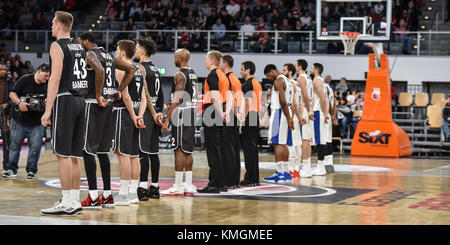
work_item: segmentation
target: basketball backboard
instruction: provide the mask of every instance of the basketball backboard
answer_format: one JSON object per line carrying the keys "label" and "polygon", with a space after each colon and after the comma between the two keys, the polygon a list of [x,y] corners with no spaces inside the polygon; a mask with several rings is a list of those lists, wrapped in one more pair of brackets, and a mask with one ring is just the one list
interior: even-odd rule
{"label": "basketball backboard", "polygon": [[359,40],[363,41],[378,42],[389,41],[391,29],[392,5],[392,0],[317,0],[316,7],[316,39],[322,41],[341,40],[340,32],[360,32]]}

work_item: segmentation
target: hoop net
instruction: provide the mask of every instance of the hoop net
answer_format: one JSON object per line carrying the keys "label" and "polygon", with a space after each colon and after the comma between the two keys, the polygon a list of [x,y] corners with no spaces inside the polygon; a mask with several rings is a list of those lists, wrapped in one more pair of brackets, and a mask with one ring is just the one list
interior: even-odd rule
{"label": "hoop net", "polygon": [[344,46],[344,55],[345,55],[349,54],[354,55],[355,51],[355,47],[357,42],[359,39],[360,33],[358,32],[341,32],[340,35],[342,41]]}

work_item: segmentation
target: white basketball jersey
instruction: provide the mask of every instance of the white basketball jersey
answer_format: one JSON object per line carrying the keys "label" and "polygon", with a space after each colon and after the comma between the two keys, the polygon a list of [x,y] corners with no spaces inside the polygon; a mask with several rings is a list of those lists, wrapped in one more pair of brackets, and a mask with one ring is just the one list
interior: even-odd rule
{"label": "white basketball jersey", "polygon": [[[276,79],[282,77],[286,85],[285,94],[286,103],[289,105],[293,104],[292,103],[293,97],[293,90],[292,86],[287,77],[283,75],[279,75]],[[279,100],[279,95],[277,91],[276,92],[274,88],[271,90],[273,91],[271,97],[271,108],[274,109],[280,109],[281,107]]]}
{"label": "white basketball jersey", "polygon": [[327,89],[329,94],[328,93],[328,98],[332,107],[332,108],[329,108],[329,112],[331,115],[331,111],[333,107],[335,106],[334,103],[334,92],[330,85],[327,83],[325,83]]}
{"label": "white basketball jersey", "polygon": [[[310,76],[306,74],[302,74],[299,76],[303,76],[306,80],[306,88],[308,95],[309,99],[309,103],[313,102],[312,101],[313,91],[313,82]],[[305,106],[304,104],[303,106]]]}
{"label": "white basketball jersey", "polygon": [[[321,105],[320,99],[319,95],[315,92],[313,94],[314,98],[314,102],[313,109],[315,111],[320,111],[322,110]],[[325,85],[324,79],[322,77],[318,77],[322,83],[323,85],[323,89],[322,93],[324,94],[325,98],[327,98],[327,89]]]}
{"label": "white basketball jersey", "polygon": [[298,83],[294,80],[290,80],[290,82],[291,82],[295,85],[296,89],[297,93],[296,91],[296,97],[295,95],[294,99],[298,106],[299,104],[300,106],[301,98],[301,89]]}

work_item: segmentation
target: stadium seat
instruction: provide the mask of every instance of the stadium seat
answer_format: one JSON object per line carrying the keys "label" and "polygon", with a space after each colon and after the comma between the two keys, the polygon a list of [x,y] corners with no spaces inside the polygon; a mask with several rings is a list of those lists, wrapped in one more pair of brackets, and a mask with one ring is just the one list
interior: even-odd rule
{"label": "stadium seat", "polygon": [[419,93],[415,95],[414,103],[414,107],[426,107],[428,105],[429,101],[429,97],[427,93]]}
{"label": "stadium seat", "polygon": [[302,42],[301,47],[301,53],[309,53],[309,42]]}
{"label": "stadium seat", "polygon": [[288,42],[288,53],[296,53],[300,52],[300,47],[301,43],[299,42],[294,42],[290,41],[292,42]]}
{"label": "stadium seat", "polygon": [[324,42],[317,42],[316,45],[316,53],[321,54],[327,54],[328,52],[328,43]]}
{"label": "stadium seat", "polygon": [[402,44],[400,43],[396,43],[392,42],[391,44],[390,42],[390,54],[403,54],[402,48]]}
{"label": "stadium seat", "polygon": [[442,111],[443,113],[442,107],[441,107],[438,105],[429,105],[427,108],[427,118],[429,126],[429,128],[441,128],[442,126]]}
{"label": "stadium seat", "polygon": [[412,94],[407,92],[401,92],[399,96],[399,104],[396,106],[401,107],[409,107],[411,106],[413,101]]}
{"label": "stadium seat", "polygon": [[431,104],[433,105],[437,105],[441,103],[441,101],[446,99],[444,93],[433,93],[431,99]]}

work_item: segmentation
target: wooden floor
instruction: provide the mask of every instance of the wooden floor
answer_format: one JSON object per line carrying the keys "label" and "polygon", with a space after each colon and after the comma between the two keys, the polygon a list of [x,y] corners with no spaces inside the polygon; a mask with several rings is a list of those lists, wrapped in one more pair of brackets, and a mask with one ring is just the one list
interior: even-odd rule
{"label": "wooden floor", "polygon": [[[18,176],[15,180],[0,178],[0,224],[146,224],[157,225],[190,224],[202,225],[217,224],[244,225],[258,224],[269,225],[342,225],[433,224],[450,225],[450,163],[449,159],[375,158],[363,157],[335,156],[336,173],[299,180],[286,184],[276,184],[264,183],[259,187],[239,189],[218,195],[197,195],[193,197],[162,197],[158,200],[151,200],[126,207],[119,207],[97,211],[85,211],[74,217],[59,217],[41,216],[38,210],[49,207],[61,197],[56,160],[51,151],[44,151],[39,164],[38,180],[26,181],[24,166],[26,153],[22,152],[20,168]],[[160,185],[163,190],[174,183],[173,156],[172,152],[164,152],[159,154],[161,160]],[[194,153],[194,166],[193,177],[197,186],[201,187],[207,184],[208,169],[204,152]],[[274,157],[269,154],[260,154],[260,178],[272,175],[274,167]],[[113,191],[118,189],[119,164],[116,157],[112,156]],[[82,200],[87,196],[87,191],[81,191]],[[82,189],[87,190],[85,179],[82,183]]]}

